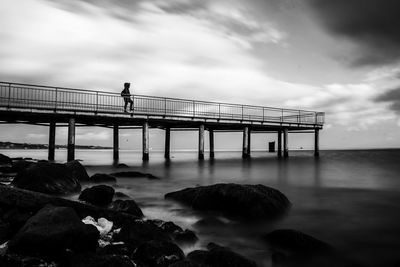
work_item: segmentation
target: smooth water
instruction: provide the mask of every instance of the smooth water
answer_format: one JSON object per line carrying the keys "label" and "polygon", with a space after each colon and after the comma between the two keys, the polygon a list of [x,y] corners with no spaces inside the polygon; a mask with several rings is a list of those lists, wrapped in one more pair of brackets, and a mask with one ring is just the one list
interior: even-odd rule
{"label": "smooth water", "polygon": [[[216,152],[216,159],[210,160],[198,161],[196,152],[173,152],[171,161],[164,161],[162,152],[151,152],[149,163],[142,163],[140,153],[132,151],[120,151],[121,162],[129,165],[130,169],[118,169],[113,166],[111,150],[77,150],[76,157],[82,160],[90,174],[132,170],[151,173],[161,178],[160,180],[135,179],[119,178],[116,190],[126,193],[136,200],[147,217],[173,221],[184,228],[195,229],[201,241],[194,247],[184,248],[185,253],[197,248],[203,248],[211,241],[227,246],[256,261],[261,266],[272,266],[267,246],[262,239],[262,235],[274,229],[283,228],[297,229],[329,243],[346,255],[366,266],[393,266],[400,261],[400,150],[330,151],[321,151],[320,159],[314,159],[311,151],[291,152],[289,159],[278,160],[275,155],[264,152],[253,152],[251,160],[241,160],[241,152]],[[193,224],[205,216],[176,203],[164,200],[164,194],[172,191],[194,186],[212,184],[221,182],[228,182],[252,184],[262,184],[274,187],[286,194],[293,204],[292,210],[286,218],[274,225],[266,223],[256,224],[229,222],[225,227],[194,228]],[[45,150],[2,150],[1,153],[14,157],[28,157],[45,159],[47,155]],[[56,160],[65,161],[66,151],[56,150]]]}

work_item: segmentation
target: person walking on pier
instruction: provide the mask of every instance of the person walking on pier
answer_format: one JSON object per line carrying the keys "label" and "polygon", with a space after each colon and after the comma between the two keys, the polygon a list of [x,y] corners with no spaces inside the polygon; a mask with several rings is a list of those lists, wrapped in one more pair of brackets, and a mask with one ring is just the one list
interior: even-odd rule
{"label": "person walking on pier", "polygon": [[125,103],[124,106],[124,112],[127,112],[127,106],[129,102],[130,104],[130,109],[132,112],[133,108],[133,100],[131,98],[131,94],[129,90],[130,86],[130,83],[126,83],[128,82],[124,83],[124,88],[121,93],[121,95],[123,98]]}

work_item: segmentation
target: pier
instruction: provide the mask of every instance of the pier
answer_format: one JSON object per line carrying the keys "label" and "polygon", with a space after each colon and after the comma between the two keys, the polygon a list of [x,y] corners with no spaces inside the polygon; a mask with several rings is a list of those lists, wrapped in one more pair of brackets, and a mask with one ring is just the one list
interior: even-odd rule
{"label": "pier", "polygon": [[321,112],[247,105],[140,95],[132,94],[133,106],[133,112],[124,112],[124,102],[120,93],[28,84],[5,82],[0,82],[0,122],[10,124],[29,124],[45,126],[49,128],[48,160],[54,160],[56,127],[68,127],[67,150],[67,157],[68,161],[75,159],[75,127],[92,126],[104,127],[113,129],[113,160],[119,160],[119,129],[142,129],[142,159],[147,162],[150,158],[150,151],[149,128],[155,128],[165,130],[165,158],[170,159],[170,138],[174,131],[198,131],[198,157],[201,161],[205,155],[205,133],[209,133],[209,157],[214,159],[214,135],[220,132],[243,132],[242,158],[247,158],[251,157],[251,133],[277,133],[277,156],[287,158],[289,154],[289,133],[311,133],[314,138],[314,156],[319,157],[319,131],[323,128],[325,113]]}

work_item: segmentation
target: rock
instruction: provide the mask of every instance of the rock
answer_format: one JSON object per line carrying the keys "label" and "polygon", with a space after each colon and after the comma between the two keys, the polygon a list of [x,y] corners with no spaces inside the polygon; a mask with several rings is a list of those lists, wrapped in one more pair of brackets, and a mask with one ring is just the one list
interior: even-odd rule
{"label": "rock", "polygon": [[11,234],[11,226],[8,222],[2,221],[0,218],[0,245],[9,240],[9,238]]}
{"label": "rock", "polygon": [[9,267],[52,267],[57,266],[52,262],[48,262],[42,259],[35,257],[26,256],[11,254],[7,254],[3,256],[0,256],[0,266]]}
{"label": "rock", "polygon": [[77,193],[81,191],[81,187],[78,181],[74,178],[73,174],[68,167],[63,164],[52,163],[46,162],[40,162],[34,164],[23,170],[19,172],[15,178],[12,182],[12,185],[16,186],[16,187],[29,190],[53,195],[63,195]]}
{"label": "rock", "polygon": [[72,173],[75,179],[79,181],[80,183],[89,181],[89,176],[86,171],[85,167],[77,160],[66,162],[65,165]]}
{"label": "rock", "polygon": [[0,153],[0,164],[2,165],[11,164],[12,162],[11,158],[9,158],[9,157],[5,155]]}
{"label": "rock", "polygon": [[331,249],[330,245],[311,236],[296,230],[288,229],[279,229],[265,235],[264,238],[266,240],[273,250],[283,250],[291,253],[308,254],[330,251]]}
{"label": "rock", "polygon": [[99,249],[98,252],[99,254],[104,255],[108,254],[115,255],[115,254],[120,255],[124,255],[131,256],[135,248],[129,244],[123,243],[124,242],[120,242],[118,243],[114,243],[107,245],[104,247]]}
{"label": "rock", "polygon": [[132,171],[129,171],[125,172],[119,172],[113,173],[110,175],[117,177],[134,178],[140,178],[155,179],[159,179],[159,178],[153,175],[148,173],[144,173]]}
{"label": "rock", "polygon": [[127,199],[131,199],[127,194],[120,192],[116,191],[118,192],[115,192],[114,197],[114,199],[123,199],[123,200]]}
{"label": "rock", "polygon": [[182,251],[178,246],[173,243],[166,241],[150,241],[142,244],[136,249],[132,256],[133,260],[139,264],[139,266],[144,265],[144,266],[161,267],[166,267],[173,263],[178,262],[184,259],[184,255]]}
{"label": "rock", "polygon": [[99,233],[95,227],[91,225],[86,225],[82,223],[78,216],[72,208],[66,207],[56,207],[47,205],[30,218],[14,237],[9,241],[9,251],[24,254],[36,254],[51,257],[64,253],[66,249],[70,249],[74,251],[94,251],[97,246]]}
{"label": "rock", "polygon": [[34,215],[33,212],[26,210],[17,208],[13,208],[4,214],[3,218],[4,222],[8,223],[10,226],[10,234],[13,235],[18,232],[23,225]]}
{"label": "rock", "polygon": [[129,168],[129,166],[128,165],[123,163],[120,163],[115,167],[120,168]]}
{"label": "rock", "polygon": [[151,222],[152,222],[165,232],[171,235],[177,232],[182,232],[183,230],[181,227],[170,221],[166,222],[161,220],[151,220]]}
{"label": "rock", "polygon": [[35,164],[35,162],[22,159],[17,160],[13,161],[12,166],[12,171],[17,173],[22,171],[26,169],[34,164]]}
{"label": "rock", "polygon": [[116,184],[117,181],[115,177],[111,175],[105,174],[103,174],[97,173],[90,177],[89,181],[90,183],[101,184]]}
{"label": "rock", "polygon": [[213,243],[210,243],[207,247],[209,251],[202,251],[200,250],[194,251],[188,254],[187,259],[191,262],[212,267],[256,267],[256,263],[236,253],[225,247],[223,247]]}
{"label": "rock", "polygon": [[168,266],[169,267],[206,267],[208,266],[198,264],[196,263],[191,262],[187,260],[183,260],[183,261],[176,262]]}
{"label": "rock", "polygon": [[99,218],[97,222],[95,221],[93,217],[89,216],[88,216],[83,219],[82,220],[83,223],[92,225],[96,227],[100,234],[100,237],[104,237],[105,236],[111,231],[113,226],[113,222],[106,220],[108,219],[103,218]]}
{"label": "rock", "polygon": [[14,171],[12,167],[10,166],[0,166],[0,173],[13,173]]}
{"label": "rock", "polygon": [[97,185],[83,190],[79,197],[79,200],[82,200],[91,204],[99,206],[105,206],[109,205],[112,201],[114,193],[115,192],[113,188],[109,186],[103,185]]}
{"label": "rock", "polygon": [[198,240],[198,238],[194,232],[190,230],[187,229],[181,232],[177,232],[173,234],[173,238],[175,242],[181,245],[185,244],[186,245],[191,244],[195,244]]}
{"label": "rock", "polygon": [[205,218],[204,218],[197,221],[193,226],[197,228],[201,228],[218,227],[222,227],[226,226],[226,223],[216,217],[210,216]]}
{"label": "rock", "polygon": [[122,255],[114,255],[106,254],[108,255],[90,254],[74,254],[69,257],[65,266],[78,267],[134,267],[136,266],[128,256]]}
{"label": "rock", "polygon": [[136,247],[146,242],[154,240],[155,241],[172,241],[169,235],[157,226],[149,221],[137,220],[128,224],[127,224],[122,227],[119,233],[114,234],[114,241],[121,241],[132,245]]}
{"label": "rock", "polygon": [[232,183],[230,184],[218,184],[207,186],[201,186],[193,188],[186,188],[186,189],[166,194],[164,198],[175,200],[186,204],[197,210],[206,210],[219,211],[226,215],[234,217],[240,217],[244,219],[272,219],[285,214],[289,209],[291,205],[286,196],[276,189],[262,185],[241,185]]}
{"label": "rock", "polygon": [[142,211],[138,206],[134,200],[116,200],[111,203],[109,208],[113,210],[130,214],[140,218],[144,216],[143,215]]}

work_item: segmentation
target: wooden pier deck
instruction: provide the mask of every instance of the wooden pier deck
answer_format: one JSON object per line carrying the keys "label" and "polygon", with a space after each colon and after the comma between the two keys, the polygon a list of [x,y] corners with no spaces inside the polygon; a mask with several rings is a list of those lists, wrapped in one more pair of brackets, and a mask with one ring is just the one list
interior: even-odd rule
{"label": "wooden pier deck", "polygon": [[325,116],[324,112],[277,108],[237,104],[201,101],[185,99],[139,95],[132,95],[133,105],[133,112],[124,112],[124,101],[119,93],[38,85],[6,82],[0,82],[0,122],[11,124],[19,123],[49,126],[49,160],[54,160],[56,126],[68,126],[68,160],[73,160],[75,153],[75,127],[82,126],[96,126],[113,128],[114,161],[119,159],[119,129],[134,128],[142,128],[143,160],[149,160],[149,128],[157,128],[165,130],[165,158],[170,158],[170,135],[173,130],[195,130],[199,132],[199,159],[204,159],[204,135],[207,130],[210,136],[210,157],[214,158],[214,133],[220,131],[243,131],[243,158],[250,157],[250,150],[251,132],[276,132],[278,136],[277,156],[288,157],[288,132],[314,132],[315,143],[314,150],[315,157],[319,155],[319,132],[323,127]]}

